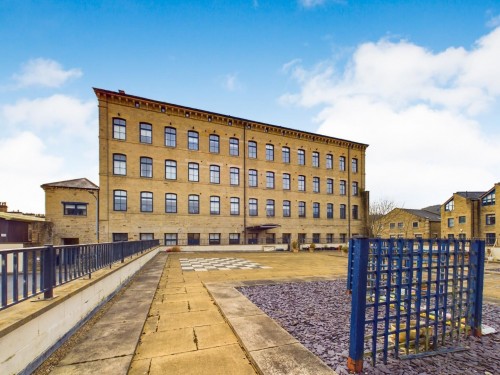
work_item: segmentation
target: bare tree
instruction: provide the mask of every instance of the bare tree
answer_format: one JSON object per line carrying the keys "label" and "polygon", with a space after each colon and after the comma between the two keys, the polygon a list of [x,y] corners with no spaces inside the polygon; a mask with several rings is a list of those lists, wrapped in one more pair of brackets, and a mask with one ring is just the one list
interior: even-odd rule
{"label": "bare tree", "polygon": [[370,206],[368,218],[368,233],[369,237],[374,238],[380,235],[384,227],[387,223],[385,221],[385,216],[390,212],[397,207],[395,202],[391,200],[387,199],[380,199],[371,203]]}

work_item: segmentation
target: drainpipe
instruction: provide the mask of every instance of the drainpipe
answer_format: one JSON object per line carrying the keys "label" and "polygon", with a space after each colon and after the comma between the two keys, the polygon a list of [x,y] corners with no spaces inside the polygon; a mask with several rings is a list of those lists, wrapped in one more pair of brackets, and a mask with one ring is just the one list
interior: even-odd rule
{"label": "drainpipe", "polygon": [[244,243],[246,246],[247,242],[247,228],[246,230],[247,224],[247,185],[246,181],[247,171],[246,163],[247,155],[246,132],[246,124],[243,124],[243,212],[243,225]]}
{"label": "drainpipe", "polygon": [[348,197],[347,213],[348,217],[348,239],[352,238],[351,237],[351,196],[352,192],[351,179],[351,168],[352,166],[350,153],[351,145],[349,145],[348,148],[348,155],[346,163],[348,172],[347,185],[346,189]]}

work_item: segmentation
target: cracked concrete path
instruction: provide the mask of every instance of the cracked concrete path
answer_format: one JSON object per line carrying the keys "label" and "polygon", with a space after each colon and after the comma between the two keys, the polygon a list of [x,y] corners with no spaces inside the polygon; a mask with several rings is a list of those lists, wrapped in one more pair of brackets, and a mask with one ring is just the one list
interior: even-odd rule
{"label": "cracked concrete path", "polygon": [[65,356],[51,372],[51,374],[126,374],[131,362],[140,336],[167,259],[167,255],[163,252],[155,256],[134,278],[123,294],[70,352]]}

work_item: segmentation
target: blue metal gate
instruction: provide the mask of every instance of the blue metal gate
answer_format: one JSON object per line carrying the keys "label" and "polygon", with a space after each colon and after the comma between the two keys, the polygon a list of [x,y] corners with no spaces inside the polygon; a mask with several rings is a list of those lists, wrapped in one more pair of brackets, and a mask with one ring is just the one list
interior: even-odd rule
{"label": "blue metal gate", "polygon": [[408,358],[460,350],[464,350],[463,343],[469,335],[480,336],[481,330],[485,243],[479,240],[403,239],[376,239],[359,238],[350,239],[347,288],[352,294],[350,341],[348,366],[351,371],[362,372],[363,357],[370,357],[374,366],[381,360],[386,364],[389,353],[396,358]]}

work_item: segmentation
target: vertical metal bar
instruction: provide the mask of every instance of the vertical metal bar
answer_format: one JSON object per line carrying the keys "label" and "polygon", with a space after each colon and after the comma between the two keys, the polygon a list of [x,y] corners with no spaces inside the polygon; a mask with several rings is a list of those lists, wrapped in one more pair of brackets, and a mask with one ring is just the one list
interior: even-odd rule
{"label": "vertical metal bar", "polygon": [[24,251],[22,260],[23,264],[23,297],[24,299],[28,298],[29,282],[29,268],[28,263],[29,259],[28,257],[29,251]]}
{"label": "vertical metal bar", "polygon": [[[443,264],[444,268],[442,272],[443,272],[444,276],[444,285],[441,285],[442,292],[443,296],[443,311],[442,313],[444,321],[442,335],[442,342],[444,346],[447,326],[448,316],[448,304],[449,282],[449,265],[450,249],[450,245],[452,242],[451,240],[445,242],[444,253],[444,257]],[[453,327],[453,320],[451,323],[451,327]]]}
{"label": "vertical metal bar", "polygon": [[1,278],[2,276],[1,285],[1,304],[4,308],[7,304],[8,284],[7,286],[8,281],[7,266],[7,259],[8,255],[6,251],[1,254]]}
{"label": "vertical metal bar", "polygon": [[474,323],[472,327],[472,335],[478,337],[482,337],[482,309],[483,295],[484,273],[485,251],[485,242],[482,240],[473,240],[472,247],[477,254],[477,262],[476,267],[477,270],[475,287],[474,294],[474,300],[475,304],[474,309]]}
{"label": "vertical metal bar", "polygon": [[375,274],[374,297],[374,319],[372,331],[372,363],[375,367],[376,362],[378,331],[380,292],[381,261],[382,241],[378,239],[372,242],[372,250],[373,252],[370,258],[371,262],[375,262]]}
{"label": "vertical metal bar", "polygon": [[[417,256],[417,263],[416,278],[417,278],[415,290],[415,307],[417,324],[416,327],[416,332],[420,332],[421,301],[422,287],[422,278],[423,256],[423,240],[418,238]],[[427,327],[424,327],[425,337],[426,339],[424,345],[427,345],[428,335],[428,331]],[[420,347],[418,343],[415,348],[415,351],[418,355]],[[425,347],[425,351],[429,348]]]}
{"label": "vertical metal bar", "polygon": [[386,275],[386,296],[385,294],[386,301],[386,305],[384,328],[384,338],[383,347],[384,345],[383,354],[383,358],[384,364],[387,364],[388,348],[388,340],[389,336],[388,334],[390,326],[391,307],[392,297],[391,299],[392,279],[392,264],[393,246],[393,242],[390,238],[387,242],[386,263],[387,272]]}
{"label": "vertical metal bar", "polygon": [[352,298],[351,307],[350,343],[348,363],[347,364],[350,371],[361,372],[363,367],[364,339],[366,300],[367,274],[368,254],[369,244],[367,238],[356,238],[354,244],[354,261]]}
{"label": "vertical metal bar", "polygon": [[44,299],[49,299],[53,298],[53,276],[55,271],[54,266],[53,253],[54,249],[52,245],[45,246],[43,253],[43,279]]}
{"label": "vertical metal bar", "polygon": [[353,257],[352,256],[354,240],[355,239],[351,238],[349,239],[348,250],[348,268],[347,273],[348,271],[347,280],[347,291],[350,292],[352,291],[352,261]]}
{"label": "vertical metal bar", "polygon": [[38,250],[36,250],[32,252],[32,270],[31,274],[32,278],[32,294],[36,294],[37,292],[38,272],[37,273],[38,267],[38,259],[37,254]]}
{"label": "vertical metal bar", "polygon": [[19,292],[19,276],[18,265],[19,267],[18,260],[18,255],[17,251],[12,253],[13,267],[13,278],[12,283],[13,281],[13,286],[12,293],[13,291],[12,299],[14,303],[18,302]]}

